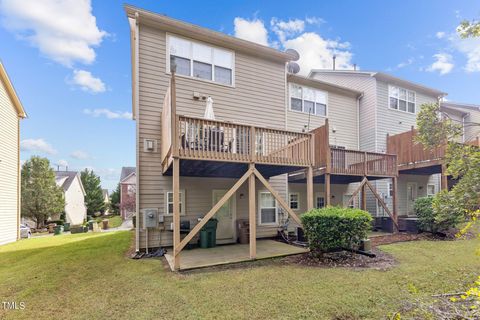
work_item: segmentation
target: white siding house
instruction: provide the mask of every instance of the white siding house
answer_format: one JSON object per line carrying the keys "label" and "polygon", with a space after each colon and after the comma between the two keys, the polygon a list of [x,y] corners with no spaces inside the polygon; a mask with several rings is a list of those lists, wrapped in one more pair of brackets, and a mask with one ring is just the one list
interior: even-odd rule
{"label": "white siding house", "polygon": [[0,63],[0,245],[14,241],[19,238],[20,204],[20,161],[19,157],[20,119],[25,118],[26,114],[1,62]]}
{"label": "white siding house", "polygon": [[77,225],[82,224],[87,217],[87,209],[85,205],[85,191],[79,175],[77,172],[67,171],[56,171],[56,181],[57,185],[62,187],[64,192],[65,202],[65,222],[69,223],[72,225]]}

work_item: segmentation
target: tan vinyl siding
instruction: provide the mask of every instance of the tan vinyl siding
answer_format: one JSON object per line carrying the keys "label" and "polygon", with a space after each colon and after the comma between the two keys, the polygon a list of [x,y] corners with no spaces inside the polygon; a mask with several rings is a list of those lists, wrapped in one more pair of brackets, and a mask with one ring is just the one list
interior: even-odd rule
{"label": "tan vinyl siding", "polygon": [[[327,92],[328,101],[327,102],[327,114],[329,121],[330,129],[336,128],[336,133],[330,132],[330,144],[344,146],[350,149],[358,150],[358,134],[357,99],[352,95],[346,95],[326,89],[318,89]],[[290,101],[287,101],[287,130],[301,131],[307,126],[310,131],[325,124],[325,118],[317,115],[309,115],[306,113],[290,110]]]}
{"label": "tan vinyl siding", "polygon": [[0,82],[0,245],[10,242],[15,241],[17,237],[19,205],[18,192],[19,188],[18,171],[19,160],[18,157],[18,139],[19,121],[17,113],[1,81]]}
{"label": "tan vinyl siding", "polygon": [[315,73],[314,78],[317,79],[363,92],[364,94],[360,101],[360,112],[359,116],[360,124],[359,132],[360,138],[360,144],[359,149],[366,151],[375,151],[376,146],[375,142],[376,120],[376,80],[370,76],[358,74],[359,75],[325,74]]}
{"label": "tan vinyl siding", "polygon": [[[216,119],[282,129],[285,128],[285,86],[284,63],[274,62],[237,52],[235,52],[235,86],[231,87],[185,77],[177,76],[177,114],[204,117],[205,101],[193,100],[193,91],[212,97]],[[165,211],[165,192],[171,190],[171,177],[161,175],[160,152],[147,153],[143,151],[143,142],[145,138],[156,139],[160,145],[161,124],[160,118],[164,95],[168,87],[170,76],[166,71],[166,32],[147,26],[139,25],[139,115],[137,122],[139,129],[138,149],[139,153],[139,210],[146,208],[159,208],[161,214]],[[227,189],[236,182],[231,179],[191,178],[181,177],[180,188],[186,190],[187,217],[194,222],[211,208],[212,188]],[[155,229],[148,232],[150,247],[171,244],[172,232]],[[271,178],[272,185],[281,193],[286,194],[286,176]],[[247,200],[246,184],[241,191],[237,192],[236,198],[241,192],[246,196],[242,199],[237,199],[238,215],[246,212],[242,207]],[[259,236],[268,236],[275,235],[276,229],[258,227]],[[140,247],[146,247],[145,231],[140,231]],[[168,217],[164,226],[169,226]]]}

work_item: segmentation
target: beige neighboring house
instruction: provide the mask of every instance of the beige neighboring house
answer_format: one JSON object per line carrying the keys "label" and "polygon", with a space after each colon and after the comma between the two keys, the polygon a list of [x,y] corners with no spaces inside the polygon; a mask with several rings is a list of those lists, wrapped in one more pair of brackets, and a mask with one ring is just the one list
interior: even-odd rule
{"label": "beige neighboring house", "polygon": [[74,171],[56,171],[55,173],[57,185],[63,188],[65,200],[65,222],[69,223],[72,225],[78,225],[83,223],[87,217],[87,209],[85,203],[85,196],[86,194],[79,173]]}
{"label": "beige neighboring house", "polygon": [[20,137],[20,119],[26,118],[26,114],[12,84],[2,63],[0,61],[0,245],[15,241],[20,238],[19,231],[21,206],[20,181],[20,155],[19,151]]}

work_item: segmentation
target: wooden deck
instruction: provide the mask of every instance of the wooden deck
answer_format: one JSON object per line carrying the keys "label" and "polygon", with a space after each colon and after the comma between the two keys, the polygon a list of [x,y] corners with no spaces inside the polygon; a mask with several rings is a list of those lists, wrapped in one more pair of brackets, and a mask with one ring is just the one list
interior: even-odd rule
{"label": "wooden deck", "polygon": [[[213,248],[184,250],[180,252],[180,270],[187,270],[222,265],[250,261],[252,261],[249,256],[249,244],[234,244],[232,245],[226,245],[218,246]],[[310,251],[307,249],[272,240],[258,240],[256,244],[257,246],[257,255],[256,259],[265,259],[305,253]],[[167,253],[165,257],[172,271],[174,270],[173,255]]]}

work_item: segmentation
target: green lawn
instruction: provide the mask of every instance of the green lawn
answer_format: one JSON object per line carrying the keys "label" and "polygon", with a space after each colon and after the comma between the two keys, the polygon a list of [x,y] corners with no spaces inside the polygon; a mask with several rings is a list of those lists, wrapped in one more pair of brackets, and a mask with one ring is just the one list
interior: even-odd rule
{"label": "green lawn", "polygon": [[104,217],[100,217],[96,218],[96,220],[101,228],[102,226],[102,220],[107,219],[109,220],[109,228],[115,228],[120,227],[123,221],[121,217],[122,216],[114,215],[116,216]]}
{"label": "green lawn", "polygon": [[298,318],[333,319],[384,319],[387,313],[398,310],[401,300],[413,298],[407,288],[414,286],[418,289],[420,298],[431,294],[461,290],[480,271],[480,258],[473,255],[475,249],[479,244],[477,240],[436,242],[423,241],[389,245],[382,248],[396,257],[400,264],[388,271],[371,270],[329,269],[285,265],[277,260],[245,264],[242,268],[210,269],[183,274],[174,274],[166,269],[160,259],[131,260],[124,256],[132,241],[132,232],[124,232],[66,235],[25,240],[0,247],[0,301],[25,301],[26,309],[22,311],[5,311],[0,309],[0,318],[48,319],[55,318],[96,319],[194,319],[205,318],[228,319],[294,319]]}

